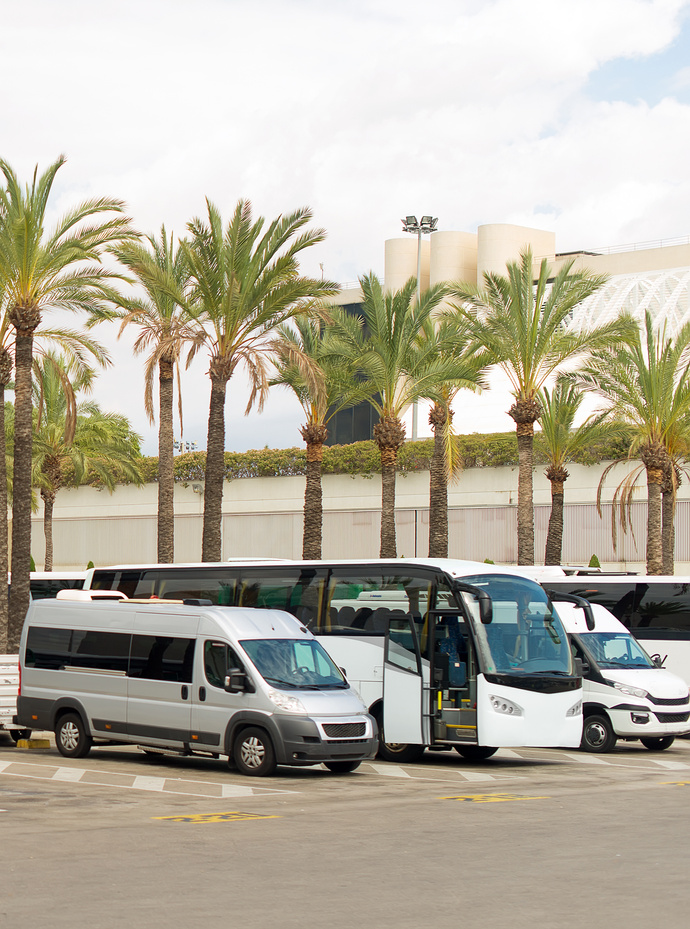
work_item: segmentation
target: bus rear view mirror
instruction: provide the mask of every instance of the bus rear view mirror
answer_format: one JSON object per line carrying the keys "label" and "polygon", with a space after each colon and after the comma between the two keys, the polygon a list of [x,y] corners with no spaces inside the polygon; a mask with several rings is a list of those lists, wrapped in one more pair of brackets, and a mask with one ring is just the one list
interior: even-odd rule
{"label": "bus rear view mirror", "polygon": [[595,628],[595,621],[594,616],[590,602],[584,598],[574,594],[551,590],[545,588],[546,595],[553,601],[559,601],[573,604],[583,610],[585,618],[587,629],[592,632]]}
{"label": "bus rear view mirror", "polygon": [[253,689],[250,684],[246,674],[238,668],[228,669],[224,682],[224,688],[227,692],[234,693],[249,691]]}

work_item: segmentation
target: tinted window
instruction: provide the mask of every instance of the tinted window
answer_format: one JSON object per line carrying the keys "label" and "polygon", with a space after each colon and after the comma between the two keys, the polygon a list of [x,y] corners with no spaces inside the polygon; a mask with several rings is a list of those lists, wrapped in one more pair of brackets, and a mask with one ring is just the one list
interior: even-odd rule
{"label": "tinted window", "polygon": [[225,643],[207,640],[204,644],[204,668],[207,681],[215,687],[223,688],[226,674],[229,669],[238,669],[244,672],[244,667],[232,648]]}
{"label": "tinted window", "polygon": [[411,613],[421,635],[423,621],[435,592],[434,578],[430,576],[393,573],[390,568],[378,569],[373,566],[364,566],[358,571],[348,568],[336,568],[331,573],[328,592],[329,611],[325,622],[318,632],[335,634],[350,633],[361,635],[384,635],[392,620],[403,629],[407,623],[407,618]]}
{"label": "tinted window", "polygon": [[69,665],[80,668],[89,668],[102,670],[127,672],[130,642],[131,637],[129,633],[119,633],[83,630],[73,630],[71,652],[69,659]]}
{"label": "tinted window", "polygon": [[55,598],[59,590],[67,589],[78,589],[83,587],[84,578],[61,578],[57,577],[48,579],[31,579],[30,584],[31,599],[36,600],[50,598]]}
{"label": "tinted window", "polygon": [[303,569],[297,568],[291,572],[284,569],[274,570],[264,568],[259,570],[243,570],[239,587],[238,605],[256,608],[268,608],[285,610],[296,616],[302,623],[313,631],[317,627],[326,572],[319,572],[313,569]]}
{"label": "tinted window", "polygon": [[72,632],[68,629],[45,628],[39,627],[30,627],[28,631],[24,666],[33,668],[50,669],[58,669],[69,663],[70,644]]}
{"label": "tinted window", "polygon": [[132,641],[131,657],[129,667],[129,676],[145,679],[186,683],[192,683],[193,660],[195,640],[190,638],[145,635],[133,635]]}
{"label": "tinted window", "polygon": [[640,639],[690,639],[690,584],[681,582],[646,583],[638,577],[619,582],[597,581],[594,577],[577,581],[546,583],[547,587],[576,594],[605,607]]}

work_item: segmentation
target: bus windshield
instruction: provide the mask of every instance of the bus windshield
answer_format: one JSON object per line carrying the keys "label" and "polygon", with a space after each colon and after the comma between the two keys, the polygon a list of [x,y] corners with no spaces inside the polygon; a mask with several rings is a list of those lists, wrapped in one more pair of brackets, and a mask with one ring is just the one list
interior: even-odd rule
{"label": "bus windshield", "polygon": [[291,689],[324,689],[345,688],[349,686],[338,668],[317,640],[299,640],[267,639],[265,640],[245,640],[240,643],[258,671],[267,683],[277,687]]}
{"label": "bus windshield", "polygon": [[593,632],[585,634],[580,634],[579,639],[582,645],[596,662],[600,669],[650,668],[656,667],[651,659],[633,637],[627,633]]}
{"label": "bus windshield", "polygon": [[522,675],[537,673],[573,674],[572,657],[566,633],[558,616],[553,611],[547,595],[539,585],[529,579],[508,575],[482,575],[474,577],[464,577],[463,581],[486,591],[491,597],[493,609],[492,623],[485,625],[481,623],[474,599],[469,595],[463,594],[466,603],[471,602],[471,613],[484,671]]}

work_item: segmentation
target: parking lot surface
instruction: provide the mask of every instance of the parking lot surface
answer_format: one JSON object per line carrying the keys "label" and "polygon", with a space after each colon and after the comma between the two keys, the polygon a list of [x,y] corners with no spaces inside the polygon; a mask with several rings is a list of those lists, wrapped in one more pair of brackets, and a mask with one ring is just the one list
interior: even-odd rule
{"label": "parking lot surface", "polygon": [[129,747],[100,747],[82,759],[64,759],[55,749],[19,750],[0,732],[0,856],[4,877],[0,906],[2,929],[45,927],[207,927],[211,921],[251,927],[458,927],[603,927],[607,929],[687,925],[687,814],[690,795],[690,741],[680,739],[666,752],[652,753],[637,743],[620,743],[613,753],[599,756],[569,750],[503,749],[487,761],[471,765],[454,753],[427,753],[417,765],[368,763],[349,775],[334,775],[322,767],[280,768],[275,778],[255,779],[240,776],[219,759],[148,755]]}

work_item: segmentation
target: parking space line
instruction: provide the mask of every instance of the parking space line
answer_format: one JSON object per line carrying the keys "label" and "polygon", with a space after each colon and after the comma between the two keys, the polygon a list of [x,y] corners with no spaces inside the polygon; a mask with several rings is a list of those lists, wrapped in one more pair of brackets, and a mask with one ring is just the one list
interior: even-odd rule
{"label": "parking space line", "polygon": [[68,782],[79,782],[84,774],[84,770],[64,767],[59,767],[51,779]]}
{"label": "parking space line", "polygon": [[686,763],[670,760],[650,758],[649,761],[656,765],[673,770],[685,770],[690,769],[690,765]]}
{"label": "parking space line", "polygon": [[381,764],[369,763],[368,767],[372,768],[378,774],[391,777],[408,778],[413,776],[404,770],[401,766],[393,764]]}

